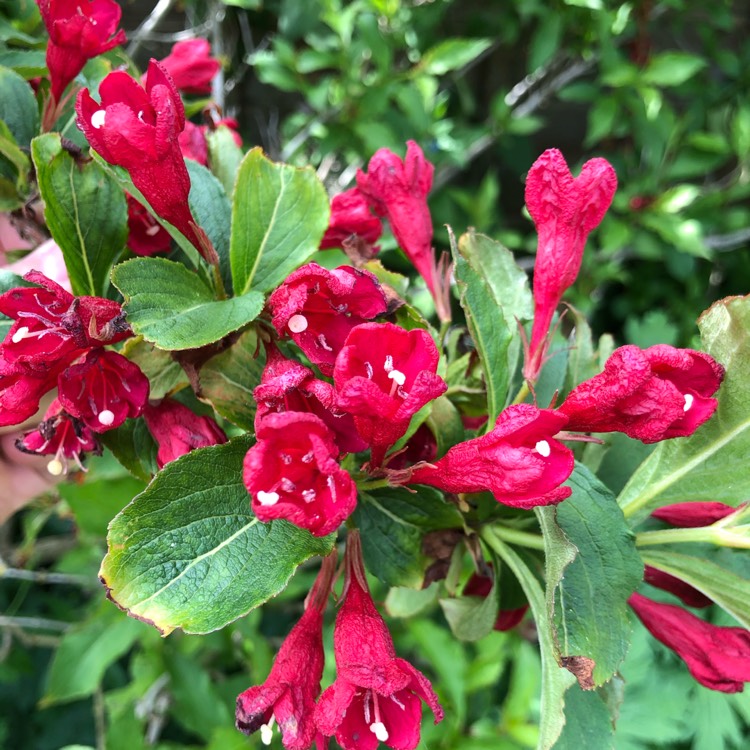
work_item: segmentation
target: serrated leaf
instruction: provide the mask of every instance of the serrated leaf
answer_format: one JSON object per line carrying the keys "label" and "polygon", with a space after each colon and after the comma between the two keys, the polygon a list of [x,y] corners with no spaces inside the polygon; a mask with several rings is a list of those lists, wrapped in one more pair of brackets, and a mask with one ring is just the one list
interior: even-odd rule
{"label": "serrated leaf", "polygon": [[452,38],[439,43],[425,52],[418,66],[419,71],[432,75],[443,75],[450,71],[462,68],[480,55],[492,45],[492,39],[470,39]]}
{"label": "serrated leaf", "polygon": [[14,70],[19,75],[27,80],[34,78],[46,76],[48,74],[46,62],[45,50],[40,50],[9,48],[0,49],[0,66]]}
{"label": "serrated leaf", "polygon": [[123,192],[96,162],[76,159],[62,147],[60,134],[50,133],[34,138],[31,148],[39,189],[45,205],[45,220],[53,238],[62,251],[74,294],[80,295],[105,296],[109,285],[109,275],[112,265],[123,249],[127,238],[127,207]]}
{"label": "serrated leaf", "polygon": [[32,88],[20,75],[6,67],[0,66],[0,120],[5,123],[19,146],[28,147],[32,139],[39,132],[39,116],[37,104]]}
{"label": "serrated leaf", "polygon": [[241,296],[223,300],[216,300],[212,289],[196,274],[181,264],[161,258],[137,258],[118,265],[112,272],[112,281],[126,299],[124,307],[129,322],[135,333],[162,349],[171,351],[197,348],[213,343],[255,319],[263,308],[264,296],[257,292],[250,292]]}
{"label": "serrated leaf", "polygon": [[584,466],[578,465],[569,481],[574,494],[558,506],[536,510],[544,532],[547,566],[547,608],[553,624],[552,632],[561,663],[575,673],[582,687],[588,689],[602,685],[614,675],[627,653],[631,629],[627,600],[642,580],[643,566],[635,547],[634,539],[611,492]]}
{"label": "serrated leaf", "polygon": [[713,417],[690,437],[663,441],[641,465],[621,492],[618,501],[625,515],[635,523],[642,521],[656,507],[682,501],[719,501],[735,506],[750,496],[750,471],[747,460],[750,450],[750,297],[730,297],[715,303],[698,321],[704,349],[726,368],[724,383],[718,393],[718,408]]}
{"label": "serrated leaf", "polygon": [[168,464],[142,493],[111,522],[108,537],[109,551],[102,564],[100,575],[107,588],[109,597],[132,616],[150,623],[166,635],[178,627],[189,633],[207,633],[222,627],[281,592],[299,564],[313,555],[326,555],[332,548],[334,537],[317,538],[285,521],[262,524],[250,511],[249,497],[242,480],[242,463],[250,442],[246,435],[223,445],[196,450]]}
{"label": "serrated leaf", "polygon": [[266,158],[260,148],[253,148],[242,160],[237,176],[232,215],[231,265],[234,288],[238,293],[254,290],[265,292],[272,290],[316,252],[329,221],[329,201],[325,189],[311,168],[299,169],[288,165],[275,163]]}

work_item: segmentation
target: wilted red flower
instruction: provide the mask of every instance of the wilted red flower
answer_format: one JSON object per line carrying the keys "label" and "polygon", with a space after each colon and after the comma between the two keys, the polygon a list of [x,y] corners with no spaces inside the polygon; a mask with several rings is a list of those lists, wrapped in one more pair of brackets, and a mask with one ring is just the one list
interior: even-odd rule
{"label": "wilted red flower", "polygon": [[66,413],[57,398],[51,404],[38,428],[27,433],[16,441],[16,447],[26,453],[55,456],[47,465],[49,473],[58,476],[68,472],[69,460],[73,459],[80,469],[84,468],[82,464],[82,454],[88,452],[101,453],[101,447],[94,433],[81,421]]}
{"label": "wilted red flower", "polygon": [[[522,620],[529,607],[528,604],[516,608],[508,609],[500,609],[493,629],[497,631],[505,631],[510,630],[518,625]],[[485,598],[490,594],[493,582],[491,577],[474,573],[463,588],[462,594],[465,596],[474,596]]]}
{"label": "wilted red flower", "polygon": [[58,103],[66,87],[79,73],[89,59],[96,57],[125,42],[125,32],[117,30],[121,16],[121,7],[113,0],[36,0],[50,38],[47,49],[46,60],[50,75],[52,95]]}
{"label": "wilted red flower", "polygon": [[720,387],[724,372],[722,367],[707,354],[689,349],[677,349],[667,345],[656,345],[644,350],[630,344],[616,349],[607,361],[603,372],[577,386],[558,409],[569,417],[567,430],[593,432],[618,431],[646,443],[690,435],[714,413],[717,400],[709,397]]}
{"label": "wilted red flower", "polygon": [[436,724],[443,719],[443,711],[428,679],[407,661],[396,656],[392,639],[386,625],[374,606],[367,584],[361,560],[358,532],[354,531],[347,536],[347,574],[343,599],[335,624],[334,644],[337,672],[337,679],[322,695],[316,709],[315,721],[322,734],[329,737],[333,735],[344,750],[375,750],[380,742],[396,750],[412,750],[419,745],[421,724],[421,701],[425,702],[432,709]]}
{"label": "wilted red flower", "polygon": [[148,400],[149,382],[138,366],[117,352],[104,350],[100,348],[89,352],[82,361],[67,368],[58,378],[58,397],[64,409],[71,415],[80,420],[95,432],[103,432],[120,426],[126,419],[140,416]]}
{"label": "wilted red flower", "polygon": [[10,364],[39,373],[48,373],[50,369],[70,362],[89,348],[115,343],[131,335],[121,305],[115,301],[87,296],[76,297],[56,283],[37,271],[31,271],[23,277],[40,287],[18,287],[0,295],[0,312],[16,320],[0,346],[0,357]]}
{"label": "wilted red flower", "polygon": [[719,627],[702,620],[678,606],[655,602],[637,593],[633,593],[628,602],[644,625],[655,638],[674,651],[685,661],[692,676],[701,684],[711,689],[728,693],[741,692],[744,688],[744,683],[750,681],[750,632],[740,627]]}
{"label": "wilted red flower", "polygon": [[150,256],[163,252],[167,252],[171,246],[171,238],[168,232],[159,224],[146,207],[130,195],[126,194],[128,210],[128,232],[127,247],[135,254],[141,256]]}
{"label": "wilted red flower", "polygon": [[706,607],[712,605],[712,600],[689,584],[674,576],[646,564],[644,571],[644,581],[653,586],[669,592],[681,599],[685,605],[698,608]]}
{"label": "wilted red flower", "polygon": [[219,60],[210,56],[211,49],[209,41],[203,38],[196,38],[177,42],[173,46],[169,55],[160,61],[161,64],[173,80],[177,89],[185,93],[203,95],[211,93],[211,82],[221,68],[221,64]]}
{"label": "wilted red flower", "polygon": [[147,72],[145,90],[133,78],[123,71],[111,72],[100,84],[101,103],[97,103],[86,88],[79,93],[76,104],[77,122],[92,147],[108,162],[126,168],[137,190],[141,192],[156,214],[176,227],[204,254],[205,240],[197,232],[197,227],[188,204],[190,181],[178,139],[185,126],[184,108],[173,82],[158,62],[152,59]]}
{"label": "wilted red flower", "polygon": [[533,382],[537,379],[545,358],[549,328],[556,308],[565,292],[574,282],[579,272],[585,243],[589,233],[599,224],[610,205],[617,186],[617,179],[613,168],[605,159],[597,158],[585,163],[578,178],[573,178],[560,151],[551,149],[544,152],[532,166],[527,176],[525,192],[526,205],[537,229],[538,245],[533,278],[535,309],[532,333],[524,368],[524,376]]}
{"label": "wilted red flower", "polygon": [[238,729],[248,735],[260,730],[263,744],[270,745],[274,720],[278,722],[284,748],[288,750],[308,750],[317,736],[314,718],[315,702],[320,693],[320,685],[324,664],[324,653],[322,635],[323,616],[336,567],[337,556],[335,552],[324,559],[314,586],[308,597],[304,613],[281,646],[266,681],[262,685],[251,687],[237,697],[236,724]]}
{"label": "wilted red flower", "polygon": [[266,522],[282,518],[310,531],[314,536],[324,536],[335,530],[354,511],[358,489],[351,477],[337,462],[339,451],[332,433],[321,419],[310,413],[285,412],[265,415],[257,430],[257,442],[247,453],[244,462],[244,483],[252,497],[252,510],[260,520]]}
{"label": "wilted red flower", "polygon": [[677,527],[696,528],[710,525],[737,511],[738,509],[720,502],[683,502],[665,506],[652,512],[653,517]]}
{"label": "wilted red flower", "polygon": [[336,405],[336,398],[333,386],[329,383],[316,378],[311,370],[295,361],[285,358],[274,344],[266,344],[267,361],[261,379],[261,383],[252,393],[257,405],[255,424],[256,433],[263,418],[269,413],[290,412],[305,412],[314,414],[320,418],[333,433],[338,448],[344,453],[352,453],[365,450],[368,446],[358,435],[351,415],[340,410]]}
{"label": "wilted red flower", "polygon": [[552,410],[541,410],[529,404],[517,404],[507,408],[499,415],[492,432],[454,446],[434,464],[416,468],[407,481],[411,484],[428,484],[448,492],[469,493],[489,490],[499,502],[513,507],[526,508],[557,503],[570,496],[571,488],[559,486],[568,479],[574,468],[573,452],[552,437],[566,426],[566,416]]}
{"label": "wilted red flower", "polygon": [[273,315],[272,322],[280,336],[289,335],[313,363],[319,366],[322,372],[328,375],[332,373],[335,360],[351,330],[356,326],[385,312],[387,307],[385,296],[376,277],[369,272],[344,265],[331,271],[313,263],[309,263],[291,274],[269,297],[268,305]]}
{"label": "wilted red flower", "polygon": [[390,323],[381,324],[367,323],[358,326],[352,330],[337,358],[334,370],[334,379],[339,407],[353,415],[359,435],[372,447],[371,464],[376,467],[380,465],[388,448],[405,434],[412,416],[431,400],[443,394],[448,386],[436,373],[439,357],[438,351],[430,335],[422,329],[406,330]]}
{"label": "wilted red flower", "polygon": [[[353,188],[334,196],[331,203],[331,215],[328,228],[320,244],[320,249],[341,248],[348,244],[360,241],[369,246],[374,245],[382,234],[382,224],[379,218],[370,212],[368,201],[358,188]],[[371,254],[375,254],[376,247]]]}
{"label": "wilted red flower", "polygon": [[184,405],[172,399],[166,398],[156,406],[146,405],[144,415],[148,428],[158,445],[157,464],[160,469],[166,464],[193,450],[227,442],[227,436],[213,418],[197,415]]}

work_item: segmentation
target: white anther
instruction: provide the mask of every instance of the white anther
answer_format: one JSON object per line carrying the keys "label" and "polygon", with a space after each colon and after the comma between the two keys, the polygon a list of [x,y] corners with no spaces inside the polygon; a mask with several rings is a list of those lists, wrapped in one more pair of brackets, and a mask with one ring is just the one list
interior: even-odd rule
{"label": "white anther", "polygon": [[270,492],[258,491],[256,494],[256,498],[261,505],[266,506],[271,506],[278,502],[280,498],[279,494],[275,492]]}
{"label": "white anther", "polygon": [[51,475],[56,476],[60,476],[64,471],[64,467],[62,463],[57,459],[52,459],[47,465],[47,470]]}
{"label": "white anther", "polygon": [[281,479],[280,487],[283,491],[289,493],[296,491],[296,484],[290,479],[285,477]]}
{"label": "white anther", "polygon": [[98,420],[101,424],[105,426],[109,426],[113,424],[115,417],[114,413],[111,410],[105,409],[98,414]]}
{"label": "white anther", "polygon": [[105,123],[106,113],[104,109],[95,111],[91,117],[91,123],[92,127],[96,129],[100,129]]}
{"label": "white anther", "polygon": [[685,402],[683,408],[684,412],[689,411],[692,406],[694,402],[694,397],[690,394],[684,394],[684,400]]}
{"label": "white anther", "polygon": [[271,744],[273,736],[273,731],[272,727],[267,724],[263,724],[260,728],[261,741],[264,745],[268,746]]}
{"label": "white anther", "polygon": [[386,372],[390,373],[394,368],[392,355],[387,355],[385,359],[384,368]]}
{"label": "white anther", "polygon": [[25,326],[21,326],[13,335],[11,341],[16,344],[19,343],[26,338],[29,332],[29,328]]}
{"label": "white anther", "polygon": [[159,231],[160,227],[158,224],[155,224],[144,231],[147,236],[155,236]]}
{"label": "white anther", "polygon": [[314,458],[314,455],[312,451],[310,451],[302,456],[302,459],[301,459],[303,463],[308,464],[312,462]]}
{"label": "white anther", "polygon": [[399,386],[403,386],[405,382],[406,378],[405,374],[398,370],[394,369],[388,372],[388,378],[396,382]]}
{"label": "white anther", "polygon": [[143,110],[139,110],[137,117],[142,122],[144,122],[143,117]]}
{"label": "white anther", "polygon": [[385,742],[389,739],[389,735],[383,723],[381,722],[375,722],[369,726],[370,731],[374,733],[379,742]]}
{"label": "white anther", "polygon": [[296,314],[291,317],[288,322],[288,326],[289,330],[293,333],[301,333],[305,331],[308,326],[308,322],[305,316],[300,314]]}
{"label": "white anther", "polygon": [[329,346],[325,337],[324,334],[320,334],[317,338],[319,344],[325,351],[332,352],[333,348]]}
{"label": "white anther", "polygon": [[550,456],[551,452],[549,443],[545,439],[537,442],[535,446],[535,450],[542,456],[546,458]]}
{"label": "white anther", "polygon": [[373,368],[370,362],[369,361],[365,361],[365,366],[367,374],[368,379],[372,379],[372,378],[374,374]]}
{"label": "white anther", "polygon": [[311,488],[302,491],[302,496],[303,500],[307,503],[313,502],[316,498],[316,491]]}

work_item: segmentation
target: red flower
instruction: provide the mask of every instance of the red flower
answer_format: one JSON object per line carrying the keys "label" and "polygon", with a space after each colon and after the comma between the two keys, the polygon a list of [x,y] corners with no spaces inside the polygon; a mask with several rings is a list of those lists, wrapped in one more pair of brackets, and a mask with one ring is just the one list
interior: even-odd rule
{"label": "red flower", "polygon": [[711,599],[706,596],[689,584],[678,578],[656,568],[646,565],[644,572],[644,581],[653,586],[669,592],[681,599],[685,605],[692,607],[701,608],[708,607],[713,603]]}
{"label": "red flower", "polygon": [[443,719],[443,711],[429,681],[422,673],[405,660],[397,657],[389,631],[375,607],[369,592],[362,565],[357,532],[350,532],[347,541],[347,576],[343,601],[336,620],[334,635],[334,648],[338,679],[322,694],[316,710],[315,722],[324,736],[334,736],[343,750],[375,750],[380,742],[396,750],[413,750],[419,744],[422,700],[430,707],[437,723]]}
{"label": "red flower", "polygon": [[46,58],[50,75],[52,96],[58,103],[66,87],[79,73],[89,59],[96,57],[125,42],[126,38],[122,30],[117,30],[121,16],[121,9],[118,3],[112,0],[36,0],[50,38]]}
{"label": "red flower", "polygon": [[535,311],[531,340],[524,369],[524,376],[533,382],[537,379],[545,358],[548,332],[556,308],[565,292],[574,282],[579,272],[585,243],[588,235],[601,221],[612,200],[618,182],[613,168],[605,159],[597,158],[585,163],[578,178],[573,178],[561,153],[554,148],[544,152],[532,166],[527,176],[525,195],[526,205],[538,231],[538,244],[533,280]]}
{"label": "red flower", "polygon": [[151,60],[146,77],[145,90],[123,70],[110,73],[100,84],[101,103],[97,103],[86,88],[79,93],[76,104],[77,122],[92,147],[108,162],[126,168],[137,190],[141,192],[156,214],[176,227],[203,253],[205,239],[196,232],[196,225],[188,204],[190,181],[178,139],[185,126],[184,108],[173,82],[158,62]]}
{"label": "red flower", "polygon": [[[522,620],[529,607],[527,604],[520,607],[509,609],[500,609],[493,629],[497,631],[505,631],[510,630],[519,624]],[[465,596],[475,596],[484,598],[488,596],[492,588],[492,577],[481,575],[474,573],[464,587],[462,594]]]}
{"label": "red flower", "polygon": [[606,363],[602,373],[576,387],[560,407],[560,411],[569,417],[568,430],[592,432],[618,431],[646,443],[690,435],[714,413],[718,402],[710,396],[718,389],[723,377],[723,368],[707,354],[689,349],[676,349],[667,345],[657,345],[644,350],[630,344],[615,350]]}
{"label": "red flower", "polygon": [[166,464],[195,449],[226,443],[228,438],[213,418],[202,416],[198,416],[187,407],[171,399],[165,399],[157,406],[146,405],[144,415],[148,428],[158,445],[157,464],[160,469]]}
{"label": "red flower", "polygon": [[62,364],[67,364],[89,348],[114,343],[131,335],[119,303],[98,297],[76,297],[37,271],[31,271],[23,277],[41,287],[18,287],[0,295],[0,312],[16,320],[0,347],[0,357],[10,364],[14,364],[25,370],[43,374]]}
{"label": "red flower", "polygon": [[120,426],[126,419],[140,416],[148,400],[149,382],[138,366],[117,352],[97,349],[89,352],[82,362],[69,367],[59,376],[58,389],[60,403],[69,414],[80,420],[95,432],[103,432]]}
{"label": "red flower", "polygon": [[219,60],[210,56],[211,49],[209,41],[203,38],[196,38],[178,42],[174,44],[169,55],[159,62],[172,78],[177,89],[184,93],[203,95],[211,93],[211,82],[221,68],[221,64]]}
{"label": "red flower", "polygon": [[90,429],[79,420],[66,413],[57,399],[51,404],[38,428],[27,433],[16,441],[16,447],[26,453],[55,456],[47,465],[49,472],[56,476],[67,473],[69,459],[73,459],[80,469],[83,469],[82,456],[85,452],[101,453],[101,447],[96,437]]}
{"label": "red flower", "polygon": [[308,750],[316,738],[317,732],[314,720],[315,702],[320,693],[320,685],[324,664],[324,654],[322,634],[323,616],[336,566],[336,552],[324,559],[318,577],[307,601],[304,613],[281,646],[266,681],[262,685],[251,687],[237,697],[236,724],[238,729],[248,735],[260,730],[262,744],[270,745],[274,720],[278,722],[284,748],[288,750]]}
{"label": "red flower", "polygon": [[206,138],[206,126],[199,126],[189,121],[186,121],[184,130],[179,136],[178,140],[182,154],[187,159],[193,160],[204,166],[208,165],[208,146]]}
{"label": "red flower", "polygon": [[742,692],[745,682],[750,681],[750,631],[737,627],[719,627],[704,621],[678,606],[658,603],[634,592],[628,602],[644,625],[655,638],[674,651],[685,661],[692,676],[701,684],[711,689],[727,693]]}
{"label": "red flower", "polygon": [[737,511],[737,508],[718,502],[685,502],[665,506],[652,512],[652,516],[673,526],[679,527],[696,528],[710,525]]}
{"label": "red flower", "polygon": [[434,253],[432,248],[433,228],[427,198],[432,186],[434,167],[424,156],[422,149],[413,141],[408,141],[406,156],[404,160],[386,148],[379,149],[369,161],[367,174],[360,169],[357,174],[357,187],[368,200],[372,209],[380,216],[387,217],[394,235],[399,245],[425,281],[436,303],[441,296]]}
{"label": "red flower", "polygon": [[573,452],[552,437],[566,426],[566,418],[558,412],[551,410],[541,410],[529,404],[520,404],[508,407],[500,414],[492,431],[480,437],[455,445],[437,462],[416,469],[407,481],[411,483],[431,485],[448,492],[469,493],[490,490],[499,502],[513,507],[526,508],[557,503],[570,496],[571,488],[559,486],[568,479],[574,467]]}
{"label": "red flower", "polygon": [[[339,248],[359,242],[371,247],[376,243],[382,233],[382,224],[379,218],[370,212],[368,201],[358,188],[353,188],[335,196],[331,203],[331,216],[328,228],[320,244],[320,249]],[[372,248],[370,255],[375,255],[377,248]]]}
{"label": "red flower", "polygon": [[367,271],[355,269],[349,266],[342,266],[331,271],[313,263],[309,263],[291,274],[269,297],[268,304],[273,316],[272,322],[280,336],[289,335],[313,363],[318,365],[327,376],[332,373],[336,358],[351,330],[361,323],[385,312],[387,307],[385,296],[375,276]]}
{"label": "red flower", "polygon": [[353,329],[337,358],[334,371],[334,379],[339,407],[353,415],[356,427],[361,437],[372,447],[371,465],[380,466],[388,448],[406,432],[412,416],[431,400],[441,395],[448,387],[436,373],[439,353],[430,335],[422,329],[406,330],[392,324],[365,323]]}
{"label": "red flower", "polygon": [[282,518],[310,531],[314,536],[324,536],[335,530],[355,510],[357,491],[352,478],[336,461],[339,452],[332,433],[321,419],[310,413],[285,412],[265,415],[256,432],[258,441],[247,453],[244,462],[244,483],[252,497],[252,510],[260,520],[266,522]]}
{"label": "red flower", "polygon": [[30,372],[18,365],[11,365],[0,357],[0,427],[20,424],[34,415],[38,411],[40,399],[43,395],[55,387],[60,369],[64,365],[53,368],[45,373]]}
{"label": "red flower", "polygon": [[168,232],[156,221],[147,208],[130,195],[126,194],[128,210],[128,235],[127,246],[135,254],[141,256],[150,256],[163,252],[167,252],[171,246],[171,238]]}
{"label": "red flower", "polygon": [[352,416],[337,409],[335,392],[330,383],[315,378],[311,370],[292,360],[286,359],[273,344],[266,344],[267,360],[261,379],[261,383],[252,393],[257,405],[255,424],[256,433],[263,418],[269,413],[292,412],[304,412],[314,414],[320,418],[333,433],[338,447],[343,453],[355,453],[367,449],[367,444],[358,436]]}

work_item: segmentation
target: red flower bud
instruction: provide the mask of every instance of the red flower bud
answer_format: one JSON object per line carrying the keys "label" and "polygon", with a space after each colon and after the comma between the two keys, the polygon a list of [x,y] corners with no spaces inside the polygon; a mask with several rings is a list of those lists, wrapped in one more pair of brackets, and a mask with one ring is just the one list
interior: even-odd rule
{"label": "red flower bud", "polygon": [[168,232],[156,221],[147,208],[127,193],[128,219],[128,233],[127,247],[135,254],[141,256],[150,256],[163,252],[169,251],[171,244],[171,238]]}
{"label": "red flower bud", "polygon": [[353,415],[356,427],[361,437],[372,447],[371,462],[373,466],[380,466],[388,448],[406,432],[412,416],[431,400],[441,395],[448,387],[436,373],[439,353],[430,335],[422,329],[406,330],[392,324],[365,323],[353,329],[337,358],[334,371],[334,379],[339,407]]}
{"label": "red flower bud", "polygon": [[314,536],[324,536],[335,530],[355,510],[357,491],[352,478],[336,461],[339,452],[332,433],[321,419],[310,413],[286,412],[266,415],[257,429],[258,442],[247,453],[244,462],[244,483],[252,497],[252,509],[256,516],[264,522],[282,518],[310,531]]}
{"label": "red flower bud", "polygon": [[369,272],[345,266],[330,271],[314,263],[309,263],[291,274],[269,297],[268,304],[273,316],[272,322],[280,336],[289,335],[313,363],[318,365],[325,374],[330,375],[333,371],[334,362],[348,335],[354,327],[385,312],[387,307],[385,296],[375,276]]}
{"label": "red flower bud", "polygon": [[611,202],[617,186],[617,179],[613,168],[605,159],[597,158],[585,163],[579,177],[573,178],[561,153],[554,148],[544,152],[532,166],[527,176],[525,193],[526,205],[538,231],[538,244],[533,280],[535,311],[531,340],[524,369],[524,376],[533,382],[537,379],[545,358],[548,332],[556,308],[565,292],[574,282],[579,272],[585,243],[588,235],[601,221]]}
{"label": "red flower bud", "polygon": [[[353,188],[335,196],[331,203],[331,216],[328,228],[320,244],[320,249],[337,248],[342,248],[345,244],[355,242],[358,238],[369,246],[374,245],[382,234],[382,224],[379,218],[370,212],[368,201],[358,188]],[[375,254],[376,247],[371,254]]]}
{"label": "red flower bud", "polygon": [[50,37],[46,58],[50,75],[52,96],[59,102],[64,90],[83,68],[87,61],[110,50],[126,41],[125,32],[117,30],[121,16],[121,9],[118,3],[112,0],[37,0],[41,15]]}
{"label": "red flower bud", "polygon": [[701,608],[708,607],[713,603],[711,599],[706,596],[689,584],[678,578],[656,568],[646,565],[644,572],[644,581],[653,586],[669,592],[681,599],[685,605],[692,607]]}
{"label": "red flower bud", "polygon": [[96,349],[89,352],[81,362],[67,368],[60,376],[58,382],[59,400],[65,410],[88,426],[93,432],[103,432],[120,426],[126,419],[140,416],[148,400],[149,382],[138,366],[117,352]]}
{"label": "red flower bud", "polygon": [[737,627],[718,627],[702,620],[678,606],[658,603],[634,592],[628,602],[644,625],[655,638],[674,651],[685,661],[692,676],[701,684],[711,689],[728,693],[741,692],[744,688],[744,683],[750,681],[750,631]]}
{"label": "red flower bud", "polygon": [[227,436],[213,418],[195,415],[188,407],[172,399],[165,399],[157,406],[147,405],[143,412],[148,428],[158,445],[157,464],[160,469],[166,464],[195,449],[226,443]]}
{"label": "red flower bud", "polygon": [[677,527],[697,528],[710,525],[735,512],[738,509],[719,502],[686,502],[668,505],[653,511],[651,515],[660,520]]}
{"label": "red flower bud", "polygon": [[[527,604],[520,607],[509,609],[500,609],[493,629],[500,632],[510,630],[518,625],[522,620],[529,607]],[[485,598],[489,595],[492,588],[492,578],[474,573],[463,588],[462,594],[465,596],[475,596]]]}
{"label": "red flower bud", "polygon": [[513,507],[526,508],[557,503],[570,496],[571,488],[559,486],[567,480],[574,468],[573,452],[552,437],[566,426],[566,418],[558,412],[551,410],[541,410],[529,404],[519,404],[508,407],[499,415],[493,430],[485,435],[455,445],[437,462],[416,469],[408,479],[408,483],[427,484],[449,492],[464,493],[491,491],[499,502]]}
{"label": "red flower bud", "polygon": [[724,369],[707,354],[689,349],[676,349],[667,345],[657,345],[644,350],[629,344],[614,351],[606,363],[602,373],[576,387],[558,409],[569,417],[567,430],[593,432],[618,431],[646,443],[690,435],[714,413],[718,402],[710,396],[718,389],[723,377]]}
{"label": "red flower bud", "polygon": [[221,68],[221,64],[219,60],[210,56],[211,49],[209,41],[203,38],[196,38],[177,42],[173,46],[169,55],[159,62],[172,78],[177,89],[184,93],[203,95],[211,94],[211,82]]}

